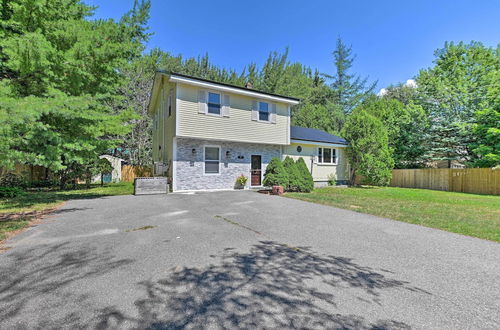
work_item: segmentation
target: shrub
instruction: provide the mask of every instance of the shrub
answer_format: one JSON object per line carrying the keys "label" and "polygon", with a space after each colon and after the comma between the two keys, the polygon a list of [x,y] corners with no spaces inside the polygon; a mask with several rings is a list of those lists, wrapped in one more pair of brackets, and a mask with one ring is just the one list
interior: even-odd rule
{"label": "shrub", "polygon": [[333,186],[336,185],[336,175],[334,173],[330,173],[332,174],[329,174],[327,179],[329,180],[327,181],[329,186]]}
{"label": "shrub", "polygon": [[277,185],[285,187],[289,186],[288,185],[288,175],[284,168],[282,163],[279,158],[273,157],[267,166],[266,169],[263,182],[264,186],[273,187],[271,186]]}
{"label": "shrub", "polygon": [[300,184],[301,180],[300,174],[298,169],[296,163],[291,157],[287,156],[284,160],[283,162],[283,166],[288,176],[288,185],[284,188],[288,191],[298,191],[299,189]]}
{"label": "shrub", "polygon": [[349,141],[349,145],[346,151],[349,159],[350,167],[350,182],[354,183],[357,175],[363,176],[366,183],[384,186],[388,185],[392,176],[392,170],[394,166],[394,161],[392,157],[392,150],[389,146],[387,130],[381,121],[364,110],[355,110],[348,118],[343,128],[342,133],[344,138]]}
{"label": "shrub", "polygon": [[236,184],[241,186],[244,187],[246,185],[248,178],[242,174],[236,179]]}
{"label": "shrub", "polygon": [[303,192],[308,192],[312,191],[314,187],[314,183],[313,178],[305,162],[301,156],[297,161],[296,164],[297,169],[298,169],[300,180],[298,188],[298,191]]}
{"label": "shrub", "polygon": [[33,181],[29,182],[28,187],[31,188],[47,188],[54,187],[58,186],[59,182],[57,180],[49,179],[44,179],[46,180],[41,180]]}
{"label": "shrub", "polygon": [[0,178],[0,186],[5,187],[15,187],[24,188],[26,187],[26,183],[23,178],[19,175],[12,173],[7,173]]}
{"label": "shrub", "polygon": [[22,189],[18,187],[14,187],[0,186],[0,198],[12,198],[26,194],[24,193],[26,192]]}

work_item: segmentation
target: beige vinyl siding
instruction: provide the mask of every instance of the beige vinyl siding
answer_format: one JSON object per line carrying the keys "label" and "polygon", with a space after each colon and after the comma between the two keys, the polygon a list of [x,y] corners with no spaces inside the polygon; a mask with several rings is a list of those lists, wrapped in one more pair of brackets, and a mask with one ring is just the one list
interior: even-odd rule
{"label": "beige vinyl siding", "polygon": [[[157,101],[154,109],[153,117],[157,124],[153,126],[153,161],[158,161],[170,165],[173,157],[173,137],[175,136],[176,122],[176,85],[172,83],[167,83],[163,83],[158,91]],[[168,117],[168,99],[169,95],[172,95],[172,104],[171,115]],[[167,175],[171,176],[171,166]],[[159,148],[161,145],[161,151]]]}
{"label": "beige vinyl siding", "polygon": [[178,84],[178,107],[179,114],[177,135],[184,137],[218,140],[225,140],[239,142],[286,145],[289,140],[289,124],[288,107],[286,104],[276,103],[276,124],[270,123],[254,121],[251,120],[251,111],[253,98],[235,94],[230,94],[230,102],[229,117],[222,117],[198,113],[198,92],[199,88],[193,86],[182,84]]}
{"label": "beige vinyl siding", "polygon": [[[283,154],[283,158],[289,156],[296,160],[300,157],[303,158],[310,172],[311,167],[313,167],[312,175],[314,181],[327,181],[330,174],[336,175],[336,180],[348,180],[348,175],[347,160],[345,152],[345,148],[339,147],[331,147],[336,149],[337,157],[337,164],[318,164],[317,159],[318,147],[328,147],[306,143],[303,144],[299,143],[292,143],[291,145],[284,147]],[[300,154],[297,150],[298,145],[302,147]]]}

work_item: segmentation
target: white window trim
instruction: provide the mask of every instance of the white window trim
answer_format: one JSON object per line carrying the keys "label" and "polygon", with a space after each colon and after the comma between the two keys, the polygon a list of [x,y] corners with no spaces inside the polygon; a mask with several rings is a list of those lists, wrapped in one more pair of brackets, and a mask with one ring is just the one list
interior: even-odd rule
{"label": "white window trim", "polygon": [[[203,145],[203,174],[206,176],[216,176],[221,174],[221,164],[222,162],[221,157],[222,149],[220,145],[214,145],[206,144],[208,145]],[[219,149],[219,168],[218,173],[206,173],[205,170],[205,161],[206,163],[205,155],[205,151],[206,147],[220,148]]]}
{"label": "white window trim", "polygon": [[[271,123],[271,113],[272,103],[268,102],[270,101],[259,99],[257,99],[257,121],[263,123]],[[268,120],[261,120],[260,117],[260,102],[268,104]]]}
{"label": "white window trim", "polygon": [[[223,117],[223,95],[220,91],[212,90],[206,90],[206,110],[205,114],[210,116],[219,117]],[[220,105],[219,114],[210,113],[208,109],[209,107],[208,103],[209,97],[209,93],[218,94],[220,97]]]}
{"label": "white window trim", "polygon": [[[317,150],[317,155],[318,159],[317,164],[320,165],[337,165],[338,163],[338,152],[337,148],[327,147],[318,147]],[[336,150],[335,151],[335,156],[336,157],[332,157],[332,162],[324,162],[324,149]],[[319,149],[323,149],[322,152],[322,160],[320,163],[319,158]],[[332,151],[332,156],[333,156],[333,152]]]}

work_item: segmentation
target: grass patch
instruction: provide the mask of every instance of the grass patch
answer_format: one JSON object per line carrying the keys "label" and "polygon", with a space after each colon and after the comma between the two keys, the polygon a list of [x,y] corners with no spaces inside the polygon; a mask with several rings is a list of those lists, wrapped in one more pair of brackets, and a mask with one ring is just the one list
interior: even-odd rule
{"label": "grass patch", "polygon": [[92,185],[90,189],[85,189],[84,185],[72,190],[54,191],[39,191],[27,192],[25,195],[10,199],[0,199],[0,214],[39,211],[55,207],[63,202],[74,199],[86,199],[97,198],[106,196],[121,195],[129,195],[133,193],[133,183],[129,182],[122,182],[118,183],[111,183],[103,186],[97,185]]}
{"label": "grass patch", "polygon": [[98,185],[93,185],[90,189],[86,189],[82,186],[72,190],[56,191],[48,191],[50,190],[28,192],[24,195],[9,199],[0,199],[0,241],[4,240],[7,236],[8,232],[19,230],[28,226],[33,220],[41,217],[45,213],[50,212],[50,209],[54,208],[66,201],[74,199],[85,199],[96,198],[115,195],[129,195],[133,193],[133,183],[126,182],[120,183],[113,183],[102,186]]}
{"label": "grass patch", "polygon": [[130,232],[142,230],[146,230],[151,229],[156,227],[157,226],[147,225],[145,226],[132,229],[126,230],[126,232]]}
{"label": "grass patch", "polygon": [[7,236],[7,233],[21,229],[29,225],[29,221],[24,218],[20,218],[20,219],[4,221],[0,221],[0,241],[4,240]]}
{"label": "grass patch", "polygon": [[327,187],[316,189],[310,193],[286,193],[285,196],[306,201],[338,207],[358,212],[366,213],[401,221],[416,224],[489,240],[500,242],[500,197],[496,196],[469,194],[428,190],[388,187],[369,187],[343,188]]}

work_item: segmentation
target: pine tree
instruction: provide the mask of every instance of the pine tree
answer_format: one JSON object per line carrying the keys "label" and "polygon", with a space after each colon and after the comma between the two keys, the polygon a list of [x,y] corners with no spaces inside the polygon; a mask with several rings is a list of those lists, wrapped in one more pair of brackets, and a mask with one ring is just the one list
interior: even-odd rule
{"label": "pine tree", "polygon": [[333,103],[338,104],[342,107],[344,114],[350,114],[355,107],[360,104],[368,96],[372,94],[377,82],[374,82],[368,85],[368,78],[361,78],[360,76],[350,73],[355,57],[352,51],[352,46],[347,46],[339,36],[336,44],[336,48],[333,52],[335,71],[335,75],[329,75],[325,74],[326,77],[332,80],[331,86],[333,95]]}
{"label": "pine tree", "polygon": [[303,158],[301,157],[296,161],[296,165],[299,175],[300,181],[298,189],[301,192],[309,192],[313,190],[314,188],[314,183],[313,178]]}
{"label": "pine tree", "polygon": [[283,162],[283,166],[288,176],[288,184],[286,188],[288,192],[289,191],[298,191],[300,186],[301,186],[301,177],[297,166],[295,161],[291,157],[287,156],[284,160]]}
{"label": "pine tree", "polygon": [[0,84],[0,125],[3,133],[0,137],[0,165],[11,166],[17,162],[43,166],[59,173],[62,188],[72,172],[76,168],[94,161],[98,155],[117,145],[118,139],[129,131],[128,121],[133,117],[133,112],[123,102],[119,89],[126,81],[120,69],[129,61],[139,56],[144,48],[143,43],[148,37],[146,24],[150,5],[149,1],[135,1],[134,8],[118,22],[111,20],[90,20],[93,8],[75,0],[38,1],[36,6],[29,0],[14,0],[1,7],[2,24],[12,29],[2,30],[0,41],[1,74],[4,78]]}
{"label": "pine tree", "polygon": [[271,187],[276,185],[280,186],[287,187],[289,180],[288,175],[283,166],[283,164],[279,158],[273,157],[267,166],[265,171],[263,183],[264,186]]}

